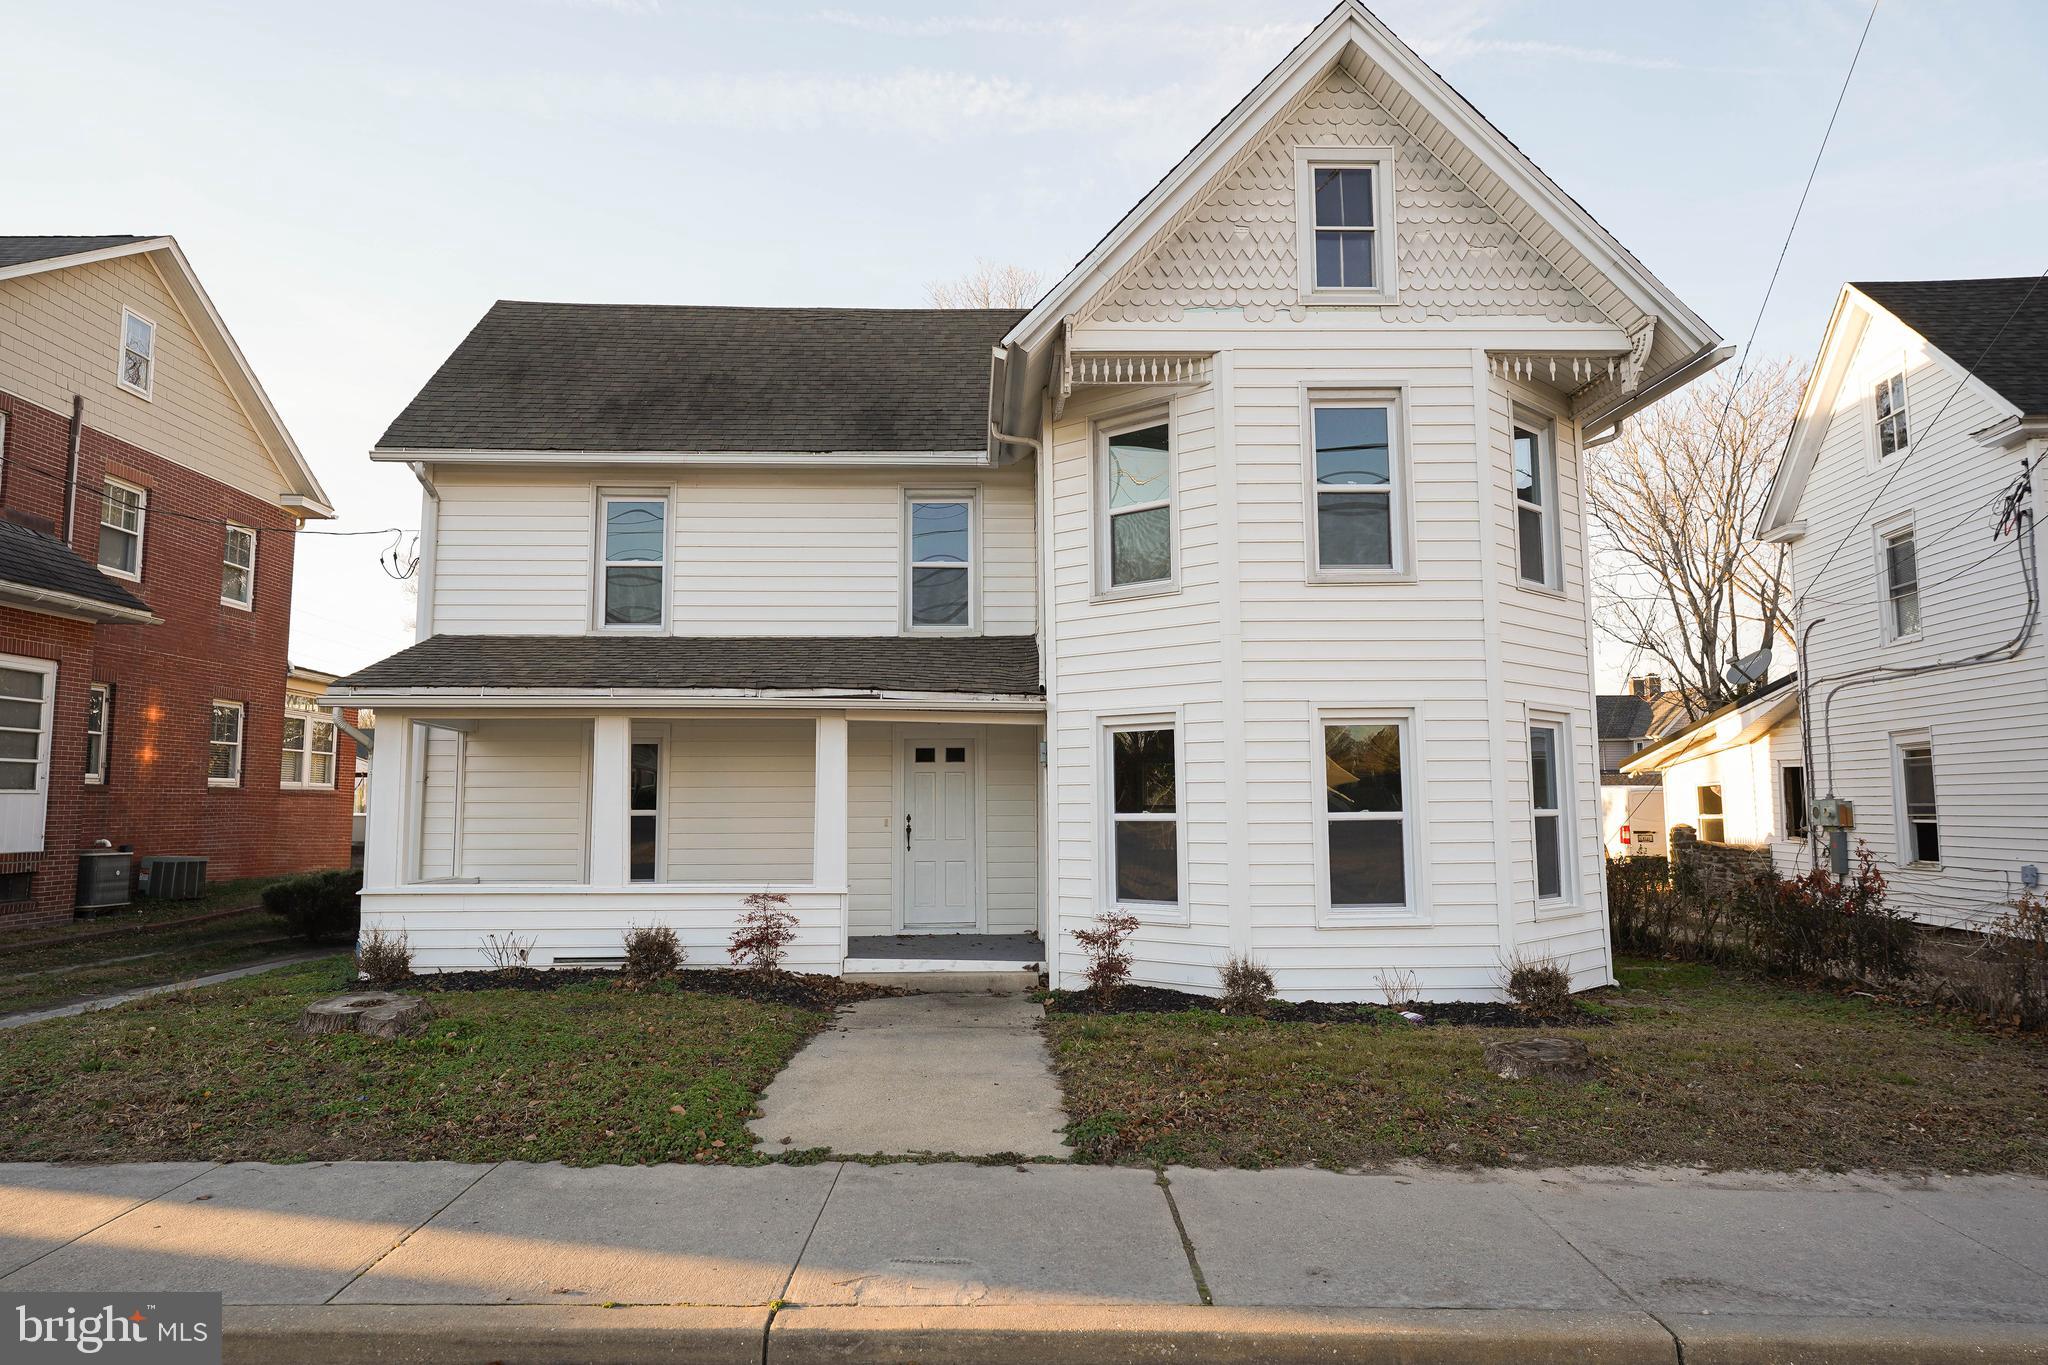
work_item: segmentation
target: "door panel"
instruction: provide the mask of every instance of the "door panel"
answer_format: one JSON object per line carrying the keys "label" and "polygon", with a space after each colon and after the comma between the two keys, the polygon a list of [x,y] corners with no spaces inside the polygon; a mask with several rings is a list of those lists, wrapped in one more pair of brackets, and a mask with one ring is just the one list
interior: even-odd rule
{"label": "door panel", "polygon": [[970,929],[979,925],[978,821],[973,746],[912,740],[903,746],[907,816],[902,926],[906,930],[937,928]]}

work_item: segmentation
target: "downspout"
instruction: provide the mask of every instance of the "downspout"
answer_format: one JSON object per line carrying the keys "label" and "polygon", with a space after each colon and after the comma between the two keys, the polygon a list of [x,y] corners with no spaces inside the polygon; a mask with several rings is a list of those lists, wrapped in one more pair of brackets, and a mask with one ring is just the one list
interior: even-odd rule
{"label": "downspout", "polygon": [[423,501],[417,574],[417,605],[415,629],[416,641],[423,641],[434,634],[434,602],[439,526],[440,493],[424,461],[409,461],[408,465],[423,489]]}
{"label": "downspout", "polygon": [[72,414],[69,426],[67,448],[66,496],[63,540],[68,547],[72,544],[75,522],[75,506],[81,456],[84,398],[74,393]]}
{"label": "downspout", "polygon": [[1035,439],[1004,433],[997,426],[992,419],[988,424],[988,436],[993,442],[1025,446],[1034,457],[1041,453],[1041,442]]}

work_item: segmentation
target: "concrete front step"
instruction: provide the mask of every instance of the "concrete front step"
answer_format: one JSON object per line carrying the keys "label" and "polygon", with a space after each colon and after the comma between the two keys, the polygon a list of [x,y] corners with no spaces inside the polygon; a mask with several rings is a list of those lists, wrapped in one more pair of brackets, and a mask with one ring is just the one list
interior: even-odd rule
{"label": "concrete front step", "polygon": [[926,993],[993,992],[1021,992],[1036,988],[1040,980],[1037,970],[990,970],[980,964],[886,963],[871,964],[848,959],[843,972],[844,979],[859,984],[899,987]]}

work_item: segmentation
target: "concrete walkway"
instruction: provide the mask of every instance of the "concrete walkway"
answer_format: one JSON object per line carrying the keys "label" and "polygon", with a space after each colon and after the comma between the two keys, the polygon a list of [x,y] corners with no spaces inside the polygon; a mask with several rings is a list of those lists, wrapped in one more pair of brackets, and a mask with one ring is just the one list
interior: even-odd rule
{"label": "concrete walkway", "polygon": [[372,1163],[291,1165],[174,1163],[101,1167],[0,1166],[0,1290],[218,1290],[226,1297],[228,1360],[611,1360],[1304,1361],[1313,1360],[1686,1361],[2048,1361],[2048,1182],[2007,1178],[1899,1179],[1586,1171],[1342,1174],[1026,1166],[598,1167]]}
{"label": "concrete walkway", "polygon": [[155,996],[223,983],[263,973],[283,967],[334,956],[339,949],[311,950],[265,960],[233,969],[128,990],[51,1007],[0,1016],[0,1031],[115,1007]]}
{"label": "concrete walkway", "polygon": [[1062,1099],[1039,1029],[1043,1008],[1022,994],[931,993],[866,1001],[842,1011],[830,1029],[807,1044],[768,1086],[750,1128],[766,1153],[823,1148],[840,1155],[906,1154],[1068,1156]]}

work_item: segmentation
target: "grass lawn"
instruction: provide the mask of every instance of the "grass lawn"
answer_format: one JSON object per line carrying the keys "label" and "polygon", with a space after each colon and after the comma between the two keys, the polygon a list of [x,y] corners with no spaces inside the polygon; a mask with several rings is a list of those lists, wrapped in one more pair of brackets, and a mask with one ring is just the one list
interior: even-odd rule
{"label": "grass lawn", "polygon": [[1072,1118],[1070,1141],[1088,1158],[1105,1161],[1251,1167],[1300,1163],[1338,1168],[1409,1159],[1461,1164],[1700,1164],[1723,1169],[1928,1169],[2048,1173],[2048,1042],[1999,1036],[1888,1004],[1777,985],[1702,966],[1623,959],[1620,988],[1597,994],[1614,1027],[1554,1030],[1584,1040],[1604,1073],[1593,1085],[1502,1081],[1482,1065],[1483,1043],[1516,1034],[1473,1027],[1274,1023],[1207,1013],[1050,1016],[1047,1031]]}
{"label": "grass lawn", "polygon": [[578,1164],[755,1160],[745,1123],[759,1091],[827,1017],[826,1012],[664,987],[636,993],[595,983],[544,991],[489,990],[430,993],[439,1017],[418,1037],[386,1041],[345,1034],[308,1038],[295,1030],[298,1013],[309,1000],[353,986],[351,959],[339,956],[219,986],[0,1033],[0,1159],[164,1160],[515,1159]]}
{"label": "grass lawn", "polygon": [[[305,949],[280,919],[259,908],[189,927],[161,927],[169,922],[255,904],[272,878],[250,878],[218,884],[199,899],[167,902],[140,901],[142,909],[0,936],[0,1014],[24,1011],[156,983],[216,972]],[[64,941],[24,948],[13,945],[47,939]]]}

